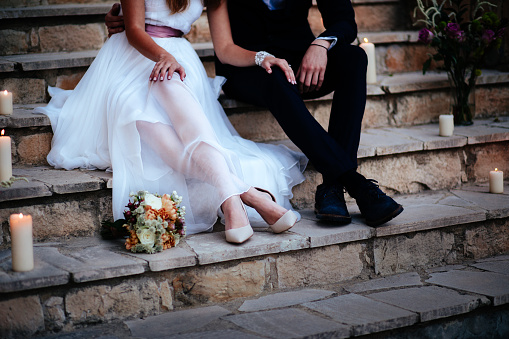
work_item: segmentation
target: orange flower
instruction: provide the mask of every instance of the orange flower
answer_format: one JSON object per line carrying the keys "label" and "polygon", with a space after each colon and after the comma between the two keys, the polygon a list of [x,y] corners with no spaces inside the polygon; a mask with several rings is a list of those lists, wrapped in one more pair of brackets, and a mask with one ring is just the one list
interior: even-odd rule
{"label": "orange flower", "polygon": [[164,221],[165,220],[176,218],[176,207],[174,203],[169,196],[165,194],[162,198],[162,207],[160,211],[161,215]]}
{"label": "orange flower", "polygon": [[168,241],[166,243],[169,247],[167,248],[171,247],[174,247],[175,245],[175,240],[174,236],[170,235]]}
{"label": "orange flower", "polygon": [[160,215],[163,220],[175,220],[177,215],[176,212],[176,208],[174,203],[171,199],[166,193],[162,198],[162,207],[159,211]]}
{"label": "orange flower", "polygon": [[126,249],[129,250],[133,247],[138,243],[138,239],[134,230],[131,230],[130,232],[131,234],[129,238],[127,240],[126,238],[125,245]]}
{"label": "orange flower", "polygon": [[161,199],[162,201],[162,208],[168,208],[166,207],[174,206],[174,202],[172,201],[170,196],[166,194],[164,194]]}
{"label": "orange flower", "polygon": [[166,248],[175,247],[175,238],[172,234],[168,235],[168,240],[167,240],[163,243],[168,247]]}
{"label": "orange flower", "polygon": [[171,210],[161,210],[160,213],[161,218],[166,221],[172,222],[175,221],[177,216],[175,211]]}
{"label": "orange flower", "polygon": [[146,220],[156,220],[158,216],[158,211],[154,210],[155,209],[145,207],[146,210],[145,217]]}
{"label": "orange flower", "polygon": [[161,235],[161,239],[163,243],[163,249],[167,249],[175,246],[176,244],[174,236],[170,234],[166,233]]}

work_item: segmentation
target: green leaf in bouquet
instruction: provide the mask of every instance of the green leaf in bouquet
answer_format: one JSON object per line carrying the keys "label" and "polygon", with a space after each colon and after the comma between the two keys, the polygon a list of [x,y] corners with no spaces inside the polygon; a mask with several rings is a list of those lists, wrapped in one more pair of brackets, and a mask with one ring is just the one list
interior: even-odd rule
{"label": "green leaf in bouquet", "polygon": [[129,235],[128,230],[122,226],[128,222],[124,219],[119,219],[114,222],[110,221],[103,221],[101,225],[102,225],[100,233],[102,238],[108,240],[122,238]]}

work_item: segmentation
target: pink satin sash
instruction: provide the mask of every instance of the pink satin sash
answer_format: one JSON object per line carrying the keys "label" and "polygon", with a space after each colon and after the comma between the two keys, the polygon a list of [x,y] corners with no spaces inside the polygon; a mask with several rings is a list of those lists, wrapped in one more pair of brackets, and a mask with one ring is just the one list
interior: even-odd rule
{"label": "pink satin sash", "polygon": [[183,35],[183,32],[179,30],[170,27],[162,26],[158,26],[149,24],[145,24],[145,30],[151,37],[158,38],[180,37],[184,36]]}

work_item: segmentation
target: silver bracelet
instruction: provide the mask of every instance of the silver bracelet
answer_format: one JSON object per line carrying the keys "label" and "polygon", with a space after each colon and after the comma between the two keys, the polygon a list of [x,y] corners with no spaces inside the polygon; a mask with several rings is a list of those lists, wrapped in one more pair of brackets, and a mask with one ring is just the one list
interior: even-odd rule
{"label": "silver bracelet", "polygon": [[275,56],[267,52],[263,51],[260,51],[256,53],[255,58],[255,63],[257,66],[261,66],[262,63],[267,56],[269,56],[273,57]]}

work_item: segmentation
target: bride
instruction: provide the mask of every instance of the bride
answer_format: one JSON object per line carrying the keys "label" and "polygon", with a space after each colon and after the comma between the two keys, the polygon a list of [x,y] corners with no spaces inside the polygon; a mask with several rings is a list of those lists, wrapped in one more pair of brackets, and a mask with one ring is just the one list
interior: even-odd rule
{"label": "bride", "polygon": [[[120,219],[131,192],[141,190],[163,194],[175,190],[182,196],[186,211],[187,234],[191,234],[210,230],[219,215],[224,217],[226,241],[242,244],[254,234],[251,226],[269,226],[276,234],[292,227],[300,216],[291,209],[292,187],[304,180],[302,173],[308,161],[304,156],[285,147],[256,143],[240,138],[230,123],[217,99],[222,79],[208,79],[202,64],[190,43],[182,37],[203,11],[202,0],[122,0],[122,9],[126,28],[124,33],[114,34],[104,45],[80,82],[72,92],[50,87],[51,101],[47,106],[37,110],[49,116],[54,133],[48,163],[57,168],[109,169],[113,171],[113,214],[115,219]],[[254,66],[256,52],[227,47],[232,51],[225,54],[231,62],[241,66]],[[263,55],[256,61],[269,72],[272,67],[279,67],[287,74],[289,82],[295,82],[294,74],[285,60]],[[213,23],[215,10],[225,4],[218,0],[210,0],[205,2],[209,10],[209,18]]]}

